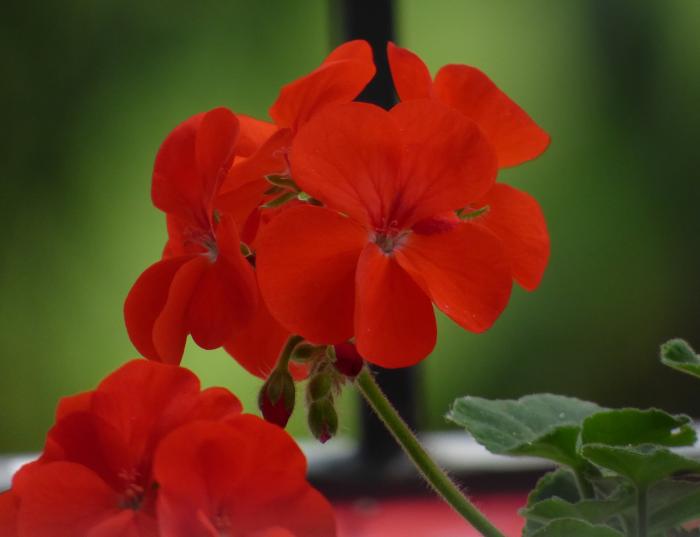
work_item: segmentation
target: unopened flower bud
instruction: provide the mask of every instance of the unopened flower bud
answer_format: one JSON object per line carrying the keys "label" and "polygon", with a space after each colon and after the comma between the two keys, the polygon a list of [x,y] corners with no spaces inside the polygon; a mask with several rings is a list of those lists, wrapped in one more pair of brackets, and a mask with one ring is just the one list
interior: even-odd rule
{"label": "unopened flower bud", "polygon": [[346,342],[334,345],[336,359],[334,363],[335,368],[341,373],[346,376],[352,378],[356,377],[360,372],[365,362],[358,352],[354,344]]}
{"label": "unopened flower bud", "polygon": [[296,392],[293,379],[287,370],[275,370],[266,381],[259,394],[258,400],[258,404],[264,418],[269,422],[285,427],[294,409]]}
{"label": "unopened flower bud", "polygon": [[325,443],[337,433],[338,425],[338,417],[331,398],[327,397],[316,401],[312,401],[308,410],[308,423],[312,433],[321,443]]}
{"label": "unopened flower bud", "polygon": [[310,401],[317,401],[330,395],[333,384],[333,380],[330,374],[326,372],[322,372],[316,374],[310,378],[307,388],[307,393]]}

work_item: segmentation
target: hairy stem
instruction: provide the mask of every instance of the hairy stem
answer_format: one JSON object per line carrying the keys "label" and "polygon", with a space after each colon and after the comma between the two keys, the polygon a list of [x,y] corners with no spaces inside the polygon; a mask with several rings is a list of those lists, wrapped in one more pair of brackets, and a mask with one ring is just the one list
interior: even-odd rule
{"label": "hairy stem", "polygon": [[440,496],[459,514],[485,537],[505,537],[470,501],[444,471],[430,456],[381,390],[369,369],[365,367],[356,378],[355,383],[361,393],[417,468],[423,477]]}

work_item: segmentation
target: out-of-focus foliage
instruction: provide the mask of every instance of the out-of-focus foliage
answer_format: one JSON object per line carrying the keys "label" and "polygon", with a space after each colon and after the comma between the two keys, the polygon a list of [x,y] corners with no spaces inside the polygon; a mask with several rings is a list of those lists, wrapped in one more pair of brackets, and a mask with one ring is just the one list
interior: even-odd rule
{"label": "out-of-focus foliage", "polygon": [[[612,406],[624,403],[700,412],[691,383],[664,371],[655,361],[656,342],[682,333],[692,341],[700,318],[700,255],[694,230],[700,228],[697,135],[700,130],[700,42],[696,39],[700,3],[683,0],[510,1],[404,0],[397,4],[400,43],[417,51],[434,70],[446,63],[470,63],[483,69],[551,134],[554,143],[541,159],[503,174],[503,179],[534,194],[544,206],[553,240],[553,257],[541,289],[532,294],[516,291],[504,316],[488,334],[472,336],[443,319],[438,349],[425,363],[426,425],[443,428],[442,412],[456,396],[513,397],[536,391],[564,393]],[[263,117],[281,85],[315,67],[330,47],[330,11],[325,0],[243,2],[92,2],[50,0],[41,4],[13,2],[3,8],[0,26],[4,135],[0,150],[0,219],[4,242],[0,269],[0,452],[39,448],[59,396],[89,388],[107,372],[135,354],[124,329],[121,308],[128,289],[140,272],[158,258],[165,239],[164,217],[149,204],[150,172],[156,149],[169,130],[191,114],[219,105]],[[222,352],[203,352],[191,345],[184,363],[210,383],[231,387],[252,410],[259,385]],[[352,401],[346,401],[340,430],[350,430]],[[304,431],[302,411],[292,420],[292,432]]]}

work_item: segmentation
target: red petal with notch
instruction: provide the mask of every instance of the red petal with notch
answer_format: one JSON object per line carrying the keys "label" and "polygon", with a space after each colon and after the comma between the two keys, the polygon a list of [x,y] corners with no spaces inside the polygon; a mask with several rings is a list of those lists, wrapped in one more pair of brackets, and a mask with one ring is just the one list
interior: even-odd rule
{"label": "red petal with notch", "polygon": [[295,139],[290,156],[293,177],[302,190],[325,203],[330,207],[346,214],[366,225],[381,227],[390,213],[401,192],[400,175],[402,152],[400,131],[390,115],[379,107],[363,103],[351,103],[330,108],[319,114],[301,130]]}
{"label": "red petal with notch", "polygon": [[431,75],[425,63],[415,54],[407,49],[396,46],[393,42],[387,43],[387,51],[390,68],[396,91],[401,101],[430,98],[432,95],[432,88],[433,84]]}
{"label": "red petal with notch", "polygon": [[258,239],[257,260],[257,270],[261,293],[272,315],[290,332],[299,334],[314,343],[332,343],[344,341],[353,335],[353,319],[355,284],[355,270],[359,256],[368,239],[368,232],[354,221],[328,209],[306,205],[301,205],[284,210],[266,226]]}
{"label": "red petal with notch", "polygon": [[89,530],[106,520],[120,513],[119,505],[120,499],[117,493],[109,487],[94,473],[81,465],[67,462],[55,462],[37,467],[27,478],[21,497],[21,504],[18,520],[19,535],[35,537],[74,537],[80,535],[88,535]]}
{"label": "red petal with notch", "polygon": [[242,366],[248,371],[262,379],[266,379],[275,367],[282,349],[291,334],[273,318],[263,300],[260,300],[255,314],[250,323],[231,338],[223,348]]}
{"label": "red petal with notch", "polygon": [[462,327],[473,332],[482,332],[492,325],[506,306],[509,299],[512,286],[511,270],[499,240],[491,233],[471,224],[462,223],[450,231],[428,235],[412,233],[405,244],[395,252],[397,260],[427,292],[436,306]]}
{"label": "red petal with notch", "polygon": [[383,367],[393,368],[413,365],[427,356],[435,346],[437,331],[434,312],[429,297],[398,264],[393,256],[385,254],[374,244],[370,244],[364,250],[358,263],[355,321],[356,348],[367,361]]}
{"label": "red petal with notch", "polygon": [[187,325],[189,304],[194,290],[197,286],[201,277],[212,265],[208,258],[200,255],[192,257],[178,269],[171,283],[166,301],[153,326],[152,339],[157,355],[156,360],[171,364],[179,364],[182,358],[189,328]]}
{"label": "red petal with notch", "polygon": [[315,114],[327,106],[350,102],[360,93],[375,74],[375,70],[369,45],[363,41],[346,44],[342,48],[331,53],[330,59],[308,75],[286,85],[281,90],[278,98],[269,110],[269,114],[280,127],[286,127],[296,131]]}
{"label": "red petal with notch", "polygon": [[92,400],[93,390],[91,390],[70,396],[62,397],[59,401],[55,415],[55,421],[57,422],[64,417],[75,412],[86,411],[90,409],[91,402]]}
{"label": "red petal with notch", "polygon": [[464,65],[448,65],[441,68],[435,78],[434,93],[439,100],[455,108],[478,124],[497,153],[500,168],[514,166],[537,157],[546,149],[550,141],[548,134],[539,127],[524,110],[503,93],[489,77],[476,68]]}
{"label": "red petal with notch", "polygon": [[510,262],[514,279],[525,289],[531,291],[538,287],[548,262],[550,253],[550,240],[545,221],[540,205],[531,195],[507,185],[498,183],[475,206],[480,207],[487,205],[490,209],[482,216],[477,218],[474,223],[485,227],[494,233],[502,242],[505,253]]}
{"label": "red petal with notch", "polygon": [[191,260],[193,256],[182,256],[162,260],[152,265],[142,273],[130,290],[124,305],[124,313],[127,331],[132,343],[141,355],[153,360],[161,360],[161,356],[153,342],[153,332],[156,321],[161,314],[167,302],[171,286],[176,274],[181,267]]}
{"label": "red petal with notch", "polygon": [[403,149],[401,190],[395,194],[400,200],[401,208],[395,211],[399,224],[408,227],[413,223],[445,212],[458,209],[484,195],[494,183],[498,172],[497,161],[491,147],[475,123],[448,107],[433,100],[417,100],[398,104],[391,110],[390,115],[400,128]]}

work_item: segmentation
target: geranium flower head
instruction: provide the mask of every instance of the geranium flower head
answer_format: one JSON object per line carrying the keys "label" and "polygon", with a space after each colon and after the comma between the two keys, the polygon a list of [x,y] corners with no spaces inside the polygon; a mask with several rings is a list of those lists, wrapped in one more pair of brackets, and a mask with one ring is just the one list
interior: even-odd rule
{"label": "geranium flower head", "polygon": [[173,430],[188,422],[202,420],[221,420],[241,414],[241,405],[237,398],[224,389],[212,388],[201,391],[198,379],[187,369],[137,359],[126,364],[105,379],[96,390],[71,398],[60,408],[58,421],[49,432],[43,453],[37,461],[22,468],[14,478],[13,491],[19,501],[18,527],[19,537],[130,536],[143,537],[156,535],[155,502],[158,486],[154,480],[152,470],[154,451],[163,437]]}
{"label": "geranium flower head", "polygon": [[508,302],[513,274],[498,237],[484,228],[460,221],[454,212],[482,198],[493,186],[497,171],[496,157],[477,125],[455,110],[432,100],[417,100],[400,104],[388,112],[368,104],[354,103],[330,108],[314,117],[297,136],[290,156],[293,177],[305,192],[324,203],[326,207],[305,206],[290,208],[272,221],[259,239],[257,266],[261,290],[270,310],[287,329],[317,343],[341,342],[355,335],[358,352],[368,361],[388,367],[407,366],[423,359],[435,345],[436,327],[431,302],[463,327],[478,333],[490,327]]}
{"label": "geranium flower head", "polygon": [[[191,118],[179,125],[166,139],[158,153],[153,173],[152,196],[154,205],[166,213],[169,238],[162,260],[149,267],[138,279],[130,291],[125,304],[125,319],[130,338],[141,354],[148,358],[169,363],[179,363],[188,333],[202,348],[211,349],[222,346],[235,332],[250,322],[257,305],[257,290],[253,269],[242,254],[238,227],[232,215],[219,215],[214,210],[215,196],[235,157],[240,128],[238,118],[227,109],[219,108]],[[250,152],[253,141],[244,146]]]}

